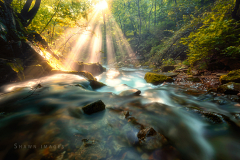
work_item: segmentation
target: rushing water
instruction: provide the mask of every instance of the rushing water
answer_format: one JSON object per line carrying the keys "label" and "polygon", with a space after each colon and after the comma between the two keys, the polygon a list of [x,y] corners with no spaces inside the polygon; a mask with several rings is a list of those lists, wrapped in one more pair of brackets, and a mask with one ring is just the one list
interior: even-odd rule
{"label": "rushing water", "polygon": [[[24,82],[6,85],[1,87],[0,106],[0,159],[68,159],[77,160],[84,159],[88,160],[93,159],[115,159],[133,160],[158,159],[169,160],[176,159],[197,160],[240,159],[239,115],[240,111],[240,104],[231,101],[225,97],[221,97],[173,84],[167,84],[155,86],[145,82],[144,77],[146,70],[140,70],[126,69],[118,70],[111,69],[96,78],[109,86],[93,91],[88,81],[78,75],[60,74]],[[105,110],[91,115],[87,115],[82,112],[81,108],[86,105],[100,99],[107,105]],[[145,128],[152,128],[158,133],[152,136],[145,137],[145,140],[139,140],[138,135],[139,131]],[[141,90],[141,96],[119,96],[118,94],[131,88],[135,88]],[[81,84],[83,88],[76,85]]]}

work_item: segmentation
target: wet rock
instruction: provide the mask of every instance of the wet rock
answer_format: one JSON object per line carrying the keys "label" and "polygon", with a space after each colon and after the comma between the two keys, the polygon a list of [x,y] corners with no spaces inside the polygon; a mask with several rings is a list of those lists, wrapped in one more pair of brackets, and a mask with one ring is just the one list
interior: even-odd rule
{"label": "wet rock", "polygon": [[124,111],[123,113],[126,119],[127,118],[131,115],[130,114],[129,111]]}
{"label": "wet rock", "polygon": [[187,80],[193,82],[201,82],[201,80],[197,77],[188,77]]}
{"label": "wet rock", "polygon": [[102,74],[104,72],[106,72],[106,68],[101,65],[102,64],[96,63],[89,63],[77,62],[73,62],[71,68],[76,71],[87,71],[91,73],[92,75],[96,76]]}
{"label": "wet rock", "polygon": [[191,70],[191,75],[196,76],[200,75],[198,74],[200,73],[196,70]]}
{"label": "wet rock", "polygon": [[39,64],[41,65],[45,72],[50,73],[48,72],[52,72],[51,71],[53,68],[49,65],[47,61],[41,61]]}
{"label": "wet rock", "polygon": [[229,74],[227,73],[216,73],[216,76],[219,77]]}
{"label": "wet rock", "polygon": [[178,73],[168,73],[164,72],[166,73],[161,73],[161,75],[162,75],[173,78],[178,76]]}
{"label": "wet rock", "polygon": [[105,104],[100,100],[97,101],[87,105],[82,108],[84,112],[85,113],[90,115],[91,114],[105,110]]}
{"label": "wet rock", "polygon": [[235,70],[231,71],[226,75],[221,76],[220,79],[219,79],[222,84],[227,84],[225,83],[231,82],[240,83],[240,68],[239,70]]}
{"label": "wet rock", "polygon": [[82,139],[83,145],[75,152],[80,154],[75,154],[74,157],[75,160],[91,160],[102,159],[106,159],[107,153],[108,153],[107,149],[105,149],[104,145],[96,140]]}
{"label": "wet rock", "polygon": [[98,89],[102,87],[107,86],[107,85],[101,82],[94,80],[89,80],[90,84],[92,88],[92,89],[96,90],[94,89]]}
{"label": "wet rock", "polygon": [[240,83],[229,82],[229,83],[222,85],[217,88],[217,91],[221,93],[233,95],[237,95],[239,93],[240,89]]}
{"label": "wet rock", "polygon": [[120,96],[139,96],[141,93],[141,91],[136,89],[129,89],[131,90],[126,90],[121,92],[119,95]]}
{"label": "wet rock", "polygon": [[139,140],[143,140],[147,137],[150,137],[155,135],[158,133],[152,128],[145,128],[147,129],[143,129],[138,132],[137,136]]}
{"label": "wet rock", "polygon": [[86,71],[76,72],[78,71],[65,71],[57,70],[53,70],[49,73],[52,74],[74,74],[82,76],[89,80],[95,80],[96,82],[96,78],[94,78],[92,74]]}
{"label": "wet rock", "polygon": [[88,147],[89,146],[94,145],[95,141],[96,140],[83,139],[82,140],[84,147]]}
{"label": "wet rock", "polygon": [[1,62],[0,63],[0,85],[5,83],[9,83],[9,82],[17,80],[18,78],[17,72],[14,71],[8,64]]}
{"label": "wet rock", "polygon": [[31,65],[33,66],[29,66],[25,67],[24,72],[25,79],[38,78],[44,75],[44,71],[41,65]]}
{"label": "wet rock", "polygon": [[147,72],[145,75],[144,79],[148,82],[147,83],[159,84],[165,82],[173,82],[173,79],[171,77],[167,77],[167,76],[155,73]]}
{"label": "wet rock", "polygon": [[166,72],[171,71],[175,69],[175,66],[163,66],[162,68],[162,72]]}

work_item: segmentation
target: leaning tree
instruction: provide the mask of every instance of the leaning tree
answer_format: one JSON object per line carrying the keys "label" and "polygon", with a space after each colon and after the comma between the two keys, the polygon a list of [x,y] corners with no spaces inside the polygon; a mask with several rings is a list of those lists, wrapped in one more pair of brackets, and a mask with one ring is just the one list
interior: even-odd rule
{"label": "leaning tree", "polygon": [[[30,24],[32,20],[35,16],[37,12],[39,9],[41,2],[41,0],[36,0],[34,5],[31,10],[29,10],[33,1],[34,0],[27,0],[22,9],[20,13],[17,13],[18,17],[21,21],[23,26],[26,27]],[[10,5],[11,4],[13,0],[4,0],[4,2],[8,5]]]}

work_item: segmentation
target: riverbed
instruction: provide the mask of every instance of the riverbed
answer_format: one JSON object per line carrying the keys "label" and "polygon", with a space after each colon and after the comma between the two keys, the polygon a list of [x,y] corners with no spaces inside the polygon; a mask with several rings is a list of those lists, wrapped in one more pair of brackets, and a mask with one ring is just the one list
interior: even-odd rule
{"label": "riverbed", "polygon": [[[172,83],[166,83],[158,85],[154,85],[147,83],[144,79],[144,74],[149,70],[143,69],[122,68],[117,70],[109,68],[107,71],[95,78],[99,81],[108,85],[94,91],[86,79],[77,75],[63,74],[58,74],[28,81],[5,85],[0,88],[0,136],[1,140],[0,145],[0,159],[66,159],[79,160],[83,159],[134,160],[156,159],[170,160],[174,159],[189,160],[213,160],[240,159],[240,139],[239,135],[240,115],[240,103],[233,102],[224,96],[219,96],[199,90]],[[102,100],[106,106],[106,110],[90,115],[84,114],[82,107],[97,100]],[[134,88],[141,91],[140,95],[119,96],[120,93]]]}

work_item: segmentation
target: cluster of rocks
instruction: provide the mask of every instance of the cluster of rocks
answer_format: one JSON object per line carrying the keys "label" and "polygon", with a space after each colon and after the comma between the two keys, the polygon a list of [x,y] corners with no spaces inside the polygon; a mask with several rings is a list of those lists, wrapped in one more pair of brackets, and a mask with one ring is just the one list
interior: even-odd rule
{"label": "cluster of rocks", "polygon": [[182,69],[177,69],[171,72],[163,72],[159,73],[153,72],[147,72],[145,75],[144,79],[149,83],[156,84],[154,85],[160,84],[166,82],[173,82],[179,84],[185,85],[189,85],[189,86],[197,84],[202,84],[195,87],[195,88],[206,91],[220,93],[218,94],[236,95],[240,96],[240,70],[234,70],[229,72],[221,73],[206,71],[189,70],[188,68],[180,68]]}

